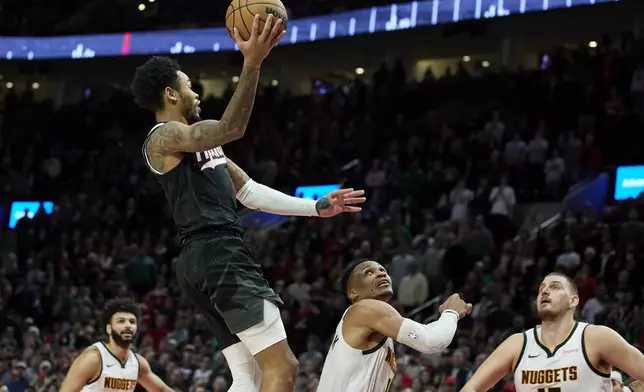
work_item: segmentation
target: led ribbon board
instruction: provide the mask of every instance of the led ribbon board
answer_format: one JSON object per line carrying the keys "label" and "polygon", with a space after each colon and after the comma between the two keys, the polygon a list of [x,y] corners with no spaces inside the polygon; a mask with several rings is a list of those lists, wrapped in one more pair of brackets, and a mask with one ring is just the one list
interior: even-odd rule
{"label": "led ribbon board", "polygon": [[[426,0],[400,4],[395,4],[289,21],[288,32],[280,44],[292,44],[404,29],[476,19],[486,19],[538,11],[615,2],[620,0]],[[65,59],[161,54],[186,54],[237,50],[224,27],[208,28],[92,35],[66,36],[41,38],[33,37],[0,37],[0,59],[12,60]]]}

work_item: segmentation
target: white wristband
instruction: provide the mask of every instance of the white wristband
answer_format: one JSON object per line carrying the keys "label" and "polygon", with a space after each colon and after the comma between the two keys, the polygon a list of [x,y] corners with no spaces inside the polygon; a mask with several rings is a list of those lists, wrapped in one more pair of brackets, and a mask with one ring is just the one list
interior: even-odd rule
{"label": "white wristband", "polygon": [[237,199],[245,206],[252,209],[270,212],[281,215],[300,216],[319,216],[316,207],[316,201],[289,196],[266,186],[255,182],[251,178],[236,194]]}

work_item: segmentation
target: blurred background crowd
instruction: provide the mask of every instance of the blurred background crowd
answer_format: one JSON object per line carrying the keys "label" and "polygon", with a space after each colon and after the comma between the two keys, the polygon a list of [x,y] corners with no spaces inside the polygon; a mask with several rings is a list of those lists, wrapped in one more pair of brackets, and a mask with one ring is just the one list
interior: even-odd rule
{"label": "blurred background crowd", "polygon": [[[334,183],[367,190],[368,201],[362,213],[327,219],[287,219],[269,222],[241,207],[248,240],[272,285],[285,302],[281,310],[291,346],[301,363],[296,392],[315,392],[328,343],[347,304],[337,284],[344,265],[357,258],[368,257],[386,266],[396,288],[393,303],[404,315],[429,323],[445,297],[456,292],[475,305],[471,316],[462,320],[452,345],[440,355],[426,356],[397,344],[398,373],[391,392],[458,391],[503,338],[538,324],[534,303],[541,278],[554,269],[574,277],[580,292],[579,320],[611,326],[641,350],[644,346],[644,212],[637,199],[614,203],[589,192],[609,166],[638,158],[644,115],[640,75],[644,42],[633,32],[614,38],[606,36],[594,46],[548,48],[547,64],[533,69],[493,70],[480,64],[460,64],[440,75],[429,68],[421,80],[414,80],[400,61],[392,61],[348,84],[297,96],[277,86],[262,88],[246,137],[225,151],[257,181],[292,194],[295,186]],[[145,166],[139,149],[152,119],[135,107],[127,91],[61,106],[50,99],[36,99],[33,91],[4,93],[0,115],[0,201],[5,208],[14,200],[54,200],[53,213],[43,210],[19,220],[15,228],[0,231],[0,388],[12,392],[56,392],[72,360],[85,347],[104,336],[104,327],[97,322],[105,301],[116,296],[135,298],[143,308],[136,349],[176,392],[223,392],[231,382],[226,364],[203,319],[175,284],[174,268],[180,244],[162,190]],[[232,83],[222,96],[202,98],[203,117],[218,118],[234,89]],[[159,1],[159,7],[182,6],[201,12],[200,4]],[[328,2],[306,3],[324,13],[336,8]],[[512,379],[506,378],[495,391],[514,391]],[[20,13],[1,12],[21,26]],[[542,205],[557,206],[555,215]]]}

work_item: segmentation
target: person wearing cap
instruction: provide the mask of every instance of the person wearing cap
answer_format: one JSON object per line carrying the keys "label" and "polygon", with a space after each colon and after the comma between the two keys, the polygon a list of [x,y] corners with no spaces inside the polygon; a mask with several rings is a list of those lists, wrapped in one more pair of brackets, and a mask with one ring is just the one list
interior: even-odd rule
{"label": "person wearing cap", "polygon": [[624,386],[623,378],[621,372],[620,372],[616,370],[612,370],[610,374],[610,377],[612,385],[612,392],[625,392],[623,391],[631,392],[629,388]]}
{"label": "person wearing cap", "polygon": [[425,325],[401,316],[388,302],[393,295],[391,279],[384,267],[373,260],[362,259],[350,263],[343,273],[341,280],[343,291],[351,303],[338,325],[323,367],[317,390],[321,392],[338,391],[365,392],[379,392],[389,390],[397,370],[393,342],[395,340],[425,354],[441,353],[451,342],[457,329],[458,320],[471,312],[472,304],[467,304],[454,293],[440,308],[442,313],[438,321]]}

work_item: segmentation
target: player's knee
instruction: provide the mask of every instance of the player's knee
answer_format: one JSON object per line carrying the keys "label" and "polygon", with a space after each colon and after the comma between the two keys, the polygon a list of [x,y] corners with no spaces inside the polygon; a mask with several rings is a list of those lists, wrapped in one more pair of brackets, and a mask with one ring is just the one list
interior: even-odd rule
{"label": "player's knee", "polygon": [[287,382],[291,385],[295,383],[299,369],[299,365],[298,361],[292,353],[288,349],[288,353],[280,358],[274,358],[273,360],[263,363],[259,363],[262,373],[263,378],[267,379],[278,378]]}

